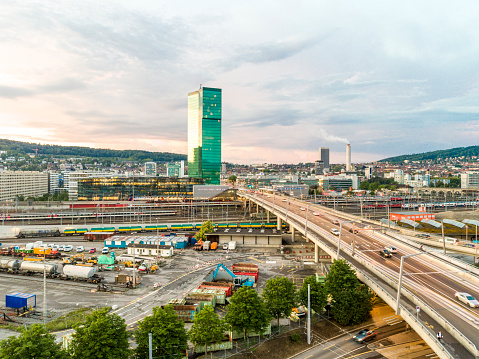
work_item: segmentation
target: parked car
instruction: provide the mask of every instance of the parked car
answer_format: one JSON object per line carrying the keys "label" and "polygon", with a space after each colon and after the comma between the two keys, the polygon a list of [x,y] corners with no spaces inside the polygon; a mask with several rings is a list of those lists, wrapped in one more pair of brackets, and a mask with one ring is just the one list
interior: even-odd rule
{"label": "parked car", "polygon": [[71,245],[65,245],[64,248],[64,252],[69,252],[73,250],[73,246]]}
{"label": "parked car", "polygon": [[102,254],[108,254],[109,252],[109,248],[108,247],[104,247],[102,250]]}
{"label": "parked car", "polygon": [[76,248],[76,252],[81,253],[79,252],[84,252],[85,249],[84,246],[77,246]]}
{"label": "parked car", "polygon": [[223,250],[228,250],[228,244],[223,244]]}
{"label": "parked car", "polygon": [[287,199],[283,199],[282,202],[287,202]]}
{"label": "parked car", "polygon": [[89,253],[91,254],[96,252],[96,248],[90,248]]}
{"label": "parked car", "polygon": [[392,253],[387,250],[387,249],[383,249],[379,251],[380,256],[382,256],[386,258],[390,258],[392,255],[390,254]]}
{"label": "parked car", "polygon": [[57,250],[58,251],[60,246],[55,244],[53,244],[51,248],[53,249],[51,250]]}
{"label": "parked car", "polygon": [[421,238],[430,238],[430,235],[424,233],[420,233],[415,235],[418,237]]}
{"label": "parked car", "polygon": [[332,230],[331,228],[331,233],[337,236],[339,236],[340,232],[338,229],[334,228]]}
{"label": "parked car", "polygon": [[58,249],[60,251],[64,251],[65,245],[60,245]]}
{"label": "parked car", "polygon": [[393,253],[398,253],[397,248],[391,245],[387,246],[384,248],[389,251],[389,252],[395,254]]}
{"label": "parked car", "polygon": [[475,308],[479,307],[479,301],[477,301],[474,297],[467,293],[461,292],[456,292],[455,295],[456,299],[473,308]]}
{"label": "parked car", "polygon": [[363,343],[370,340],[374,339],[376,337],[377,333],[371,330],[365,329],[363,330],[361,330],[357,335],[353,337],[355,341],[359,343]]}

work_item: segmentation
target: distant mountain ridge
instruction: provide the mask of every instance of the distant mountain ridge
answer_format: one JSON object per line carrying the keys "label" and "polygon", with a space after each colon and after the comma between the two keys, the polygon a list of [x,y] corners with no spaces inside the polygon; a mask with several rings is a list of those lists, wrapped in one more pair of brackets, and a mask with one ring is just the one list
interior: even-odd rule
{"label": "distant mountain ridge", "polygon": [[413,161],[434,160],[441,158],[448,158],[461,157],[463,156],[468,157],[475,156],[479,156],[479,146],[471,146],[467,147],[460,147],[449,149],[432,151],[418,154],[404,155],[397,156],[383,159],[378,162],[391,162],[395,163],[402,162],[405,160]]}
{"label": "distant mountain ridge", "polygon": [[69,156],[76,157],[107,158],[111,159],[115,158],[119,160],[142,161],[148,160],[158,162],[168,162],[173,161],[186,160],[187,156],[182,154],[178,154],[165,152],[155,152],[140,150],[123,150],[99,149],[87,147],[73,146],[47,145],[2,139],[0,139],[0,150],[4,151],[8,151],[8,154],[21,154],[34,153],[38,148],[38,155]]}

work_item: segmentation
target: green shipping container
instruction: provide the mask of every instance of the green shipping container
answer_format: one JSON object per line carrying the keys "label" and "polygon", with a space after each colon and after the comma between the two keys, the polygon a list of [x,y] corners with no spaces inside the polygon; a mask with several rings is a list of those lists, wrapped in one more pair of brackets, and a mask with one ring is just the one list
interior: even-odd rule
{"label": "green shipping container", "polygon": [[[230,337],[230,340],[221,342],[213,343],[206,346],[208,352],[224,350],[228,350],[233,348],[233,343]],[[197,353],[201,353],[205,352],[205,346],[203,345],[197,345],[199,346],[195,346],[195,352]]]}
{"label": "green shipping container", "polygon": [[[233,340],[239,339],[243,339],[244,338],[244,334],[240,332],[233,331],[229,331],[228,333]],[[270,335],[271,333],[271,324],[269,324],[261,334],[263,336]],[[256,337],[260,335],[257,333],[247,333],[247,337]]]}

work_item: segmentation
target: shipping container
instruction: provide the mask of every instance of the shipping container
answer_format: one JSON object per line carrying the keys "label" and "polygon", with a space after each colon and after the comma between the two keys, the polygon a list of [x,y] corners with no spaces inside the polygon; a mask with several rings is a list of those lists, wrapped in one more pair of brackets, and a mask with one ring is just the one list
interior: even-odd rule
{"label": "shipping container", "polygon": [[[209,352],[224,350],[228,350],[233,348],[233,344],[231,336],[227,336],[223,341],[206,345],[206,351]],[[199,346],[195,346],[195,352],[198,353],[204,353],[205,351],[205,345],[197,345]]]}
{"label": "shipping container", "polygon": [[31,308],[36,307],[36,295],[17,292],[9,294],[7,294],[5,298],[6,307],[17,309],[24,308]]}
{"label": "shipping container", "polygon": [[[246,337],[258,337],[259,335],[263,336],[270,335],[271,333],[271,324],[268,324],[261,334],[255,332],[247,333]],[[242,332],[230,331],[228,333],[233,340],[239,339],[243,339],[244,338],[244,334]]]}
{"label": "shipping container", "polygon": [[[190,292],[185,295],[185,299],[187,302],[192,301],[199,301],[212,303],[210,305],[214,307],[216,306],[216,295],[212,293],[194,293]],[[200,308],[203,309],[203,308],[204,307]]]}
{"label": "shipping container", "polygon": [[232,268],[233,272],[239,271],[238,272],[258,273],[259,271],[259,269],[257,265],[252,263],[236,263],[232,265]]}
{"label": "shipping container", "polygon": [[195,289],[190,292],[192,293],[210,293],[215,295],[216,297],[216,304],[223,305],[226,303],[225,297],[226,299],[226,294],[224,290],[220,289]]}
{"label": "shipping container", "polygon": [[198,306],[190,305],[172,305],[173,308],[178,316],[178,318],[185,322],[193,322],[198,309]]}
{"label": "shipping container", "polygon": [[197,288],[200,289],[220,289],[224,291],[227,297],[232,295],[232,290],[233,284],[217,282],[204,282]]}

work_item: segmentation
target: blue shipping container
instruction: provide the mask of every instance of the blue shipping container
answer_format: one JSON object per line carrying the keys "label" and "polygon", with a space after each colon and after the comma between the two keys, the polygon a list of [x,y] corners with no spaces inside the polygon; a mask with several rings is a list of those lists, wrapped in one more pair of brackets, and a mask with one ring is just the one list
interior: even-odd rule
{"label": "blue shipping container", "polygon": [[197,241],[196,238],[192,237],[190,240],[190,243],[193,247],[195,245]]}
{"label": "blue shipping container", "polygon": [[7,294],[5,298],[6,306],[6,307],[13,308],[17,309],[25,307],[27,308],[36,307],[36,295],[16,292],[15,293]]}

